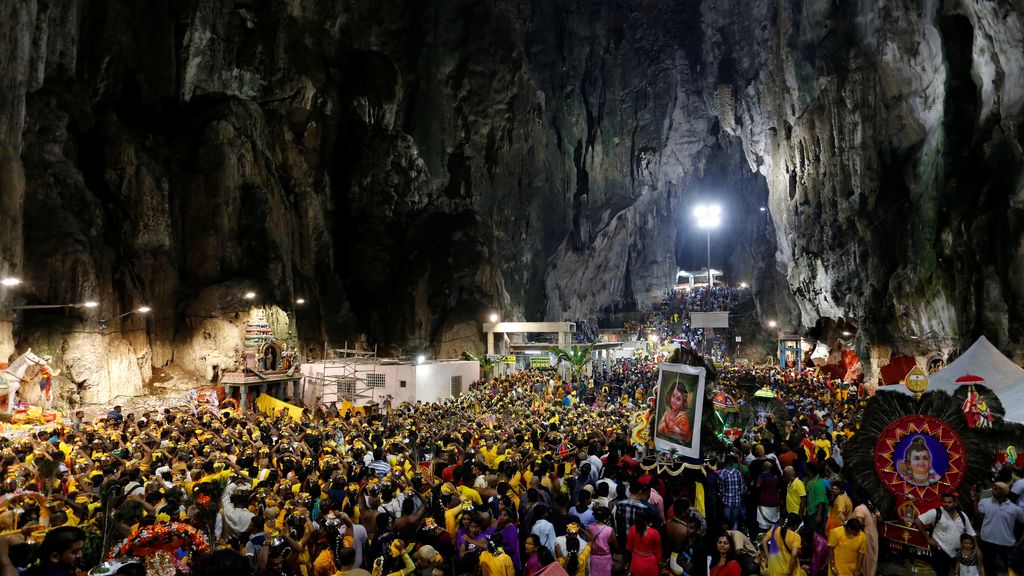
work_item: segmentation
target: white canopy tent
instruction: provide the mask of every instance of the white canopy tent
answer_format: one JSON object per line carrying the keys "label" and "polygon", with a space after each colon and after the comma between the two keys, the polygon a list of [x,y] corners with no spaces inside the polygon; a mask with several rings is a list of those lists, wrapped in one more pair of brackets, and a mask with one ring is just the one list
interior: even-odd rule
{"label": "white canopy tent", "polygon": [[[1024,423],[1024,369],[1005,356],[982,335],[971,347],[943,369],[929,376],[928,391],[942,391],[951,395],[961,386],[955,381],[969,373],[984,378],[984,385],[998,397],[1006,412],[1005,420]],[[879,387],[879,391],[899,392],[908,395],[913,394],[902,384]]]}

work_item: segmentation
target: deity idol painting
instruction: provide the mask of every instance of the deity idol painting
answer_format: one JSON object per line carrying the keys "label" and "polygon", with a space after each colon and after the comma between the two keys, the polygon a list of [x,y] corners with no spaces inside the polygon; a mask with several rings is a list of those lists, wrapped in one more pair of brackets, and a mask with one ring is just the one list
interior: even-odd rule
{"label": "deity idol painting", "polygon": [[686,365],[670,364],[662,364],[659,380],[659,389],[655,414],[655,447],[661,450],[674,450],[681,455],[695,457],[699,455],[699,442],[705,373],[704,369]]}
{"label": "deity idol painting", "polygon": [[947,466],[947,456],[943,447],[937,440],[930,436],[923,434],[918,434],[906,438],[897,445],[893,458],[896,463],[897,472],[903,480],[912,485],[925,487],[937,483],[942,477]]}

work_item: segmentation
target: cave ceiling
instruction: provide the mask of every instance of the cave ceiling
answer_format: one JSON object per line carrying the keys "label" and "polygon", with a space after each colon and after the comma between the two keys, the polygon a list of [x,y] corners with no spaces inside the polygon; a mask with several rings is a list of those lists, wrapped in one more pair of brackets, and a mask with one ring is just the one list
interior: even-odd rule
{"label": "cave ceiling", "polygon": [[[243,1],[16,0],[0,3],[0,272],[25,278],[22,286],[0,290],[0,353],[32,346],[59,357],[74,380],[131,389],[151,378],[153,369],[176,365],[198,373],[229,360],[253,290],[259,303],[293,315],[303,344],[358,342],[395,353],[426,350],[445,358],[481,346],[479,322],[493,310],[508,319],[576,321],[593,329],[622,310],[643,311],[672,285],[677,268],[703,266],[707,240],[688,221],[693,203],[711,197],[726,206],[725,224],[712,237],[712,262],[731,279],[750,281],[759,319],[774,318],[794,331],[855,324],[857,350],[873,366],[896,352],[956,351],[983,334],[1020,362],[1024,311],[1024,165],[1024,3],[1020,0],[751,1],[742,0],[548,1]],[[15,313],[11,305],[84,302],[90,298],[99,308]],[[154,308],[147,318],[127,313],[144,303]]]}

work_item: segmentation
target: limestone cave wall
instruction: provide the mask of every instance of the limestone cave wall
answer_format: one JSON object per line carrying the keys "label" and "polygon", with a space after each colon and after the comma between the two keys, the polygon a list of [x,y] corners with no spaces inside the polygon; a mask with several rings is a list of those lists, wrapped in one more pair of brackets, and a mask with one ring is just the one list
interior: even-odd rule
{"label": "limestone cave wall", "polygon": [[[51,354],[93,402],[140,391],[154,369],[176,366],[201,377],[233,355],[239,322],[253,303],[291,310],[304,348],[358,341],[394,354],[422,350],[446,357],[480,346],[478,323],[493,309],[510,319],[566,319],[595,323],[625,300],[641,309],[671,284],[679,260],[693,252],[689,205],[714,185],[728,189],[730,230],[713,251],[732,279],[750,278],[758,298],[757,312],[796,330],[829,318],[854,321],[861,355],[881,363],[890,351],[954,350],[982,332],[1008,352],[1019,350],[1024,311],[1022,137],[1024,5],[1021,0],[832,0],[446,1],[94,0],[0,2],[0,274],[19,274],[26,284],[0,292],[0,356],[29,347]],[[80,303],[93,297],[100,308],[13,312],[14,303]],[[149,316],[126,314],[144,302],[155,309]],[[259,293],[254,303],[240,297],[247,289]]]}

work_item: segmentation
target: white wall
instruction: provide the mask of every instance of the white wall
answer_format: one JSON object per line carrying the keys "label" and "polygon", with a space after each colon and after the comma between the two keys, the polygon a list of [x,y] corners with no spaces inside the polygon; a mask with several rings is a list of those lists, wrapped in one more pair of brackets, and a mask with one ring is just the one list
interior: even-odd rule
{"label": "white wall", "polygon": [[434,402],[442,400],[451,396],[451,377],[456,376],[462,376],[462,391],[468,391],[472,383],[480,379],[480,370],[479,363],[472,361],[444,361],[446,362],[428,363],[416,366],[416,395],[415,400],[425,402]]}
{"label": "white wall", "polygon": [[[450,396],[451,376],[462,375],[463,389],[468,391],[470,384],[480,379],[479,363],[472,361],[445,361],[443,362],[430,362],[419,365],[404,363],[387,364],[383,363],[373,364],[369,363],[356,365],[356,376],[366,379],[369,374],[374,373],[384,378],[384,387],[364,391],[365,398],[357,398],[353,403],[358,406],[375,402],[380,403],[388,395],[392,395],[392,405],[397,406],[403,402],[432,402],[442,400]],[[329,376],[339,376],[346,373],[341,363],[326,364],[312,363],[301,365],[301,372],[307,376],[322,377],[325,373]],[[313,405],[317,398],[318,388],[314,380],[305,380],[303,399],[307,405]],[[401,387],[402,380],[406,383],[405,388]]]}

